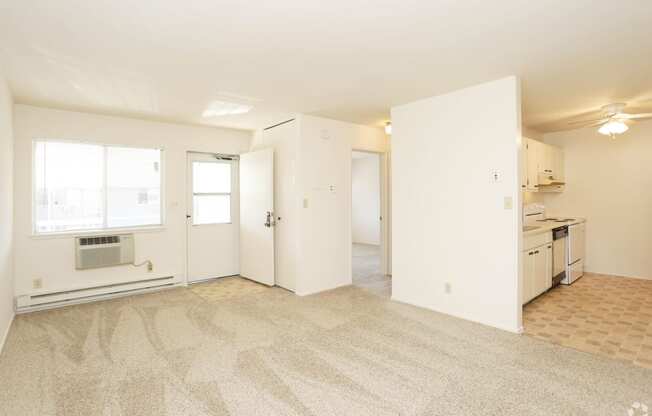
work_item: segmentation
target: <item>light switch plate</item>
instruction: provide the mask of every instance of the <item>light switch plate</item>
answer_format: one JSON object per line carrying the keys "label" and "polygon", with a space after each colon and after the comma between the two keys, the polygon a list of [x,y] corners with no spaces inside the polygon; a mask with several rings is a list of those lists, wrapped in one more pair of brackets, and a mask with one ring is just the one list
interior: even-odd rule
{"label": "light switch plate", "polygon": [[509,210],[513,209],[513,199],[511,196],[508,196],[504,197],[504,208],[505,210]]}

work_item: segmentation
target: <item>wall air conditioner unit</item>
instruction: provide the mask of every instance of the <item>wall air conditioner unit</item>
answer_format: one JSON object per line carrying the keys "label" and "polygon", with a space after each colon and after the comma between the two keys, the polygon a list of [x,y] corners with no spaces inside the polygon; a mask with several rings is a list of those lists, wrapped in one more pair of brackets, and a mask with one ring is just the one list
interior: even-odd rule
{"label": "wall air conditioner unit", "polygon": [[81,270],[122,265],[134,263],[134,239],[133,234],[121,234],[117,235],[87,236],[75,237],[76,267],[77,270]]}

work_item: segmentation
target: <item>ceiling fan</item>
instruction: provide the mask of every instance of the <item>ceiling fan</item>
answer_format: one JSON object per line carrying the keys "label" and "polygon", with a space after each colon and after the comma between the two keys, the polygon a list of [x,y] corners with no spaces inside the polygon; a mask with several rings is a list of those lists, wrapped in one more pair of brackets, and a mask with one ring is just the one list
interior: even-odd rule
{"label": "ceiling fan", "polygon": [[596,119],[576,121],[571,122],[568,124],[584,127],[600,126],[598,130],[599,133],[614,138],[618,135],[625,133],[629,128],[626,122],[637,120],[650,119],[652,118],[652,113],[642,113],[636,114],[624,113],[623,111],[626,106],[626,103],[613,103],[601,107],[602,116]]}

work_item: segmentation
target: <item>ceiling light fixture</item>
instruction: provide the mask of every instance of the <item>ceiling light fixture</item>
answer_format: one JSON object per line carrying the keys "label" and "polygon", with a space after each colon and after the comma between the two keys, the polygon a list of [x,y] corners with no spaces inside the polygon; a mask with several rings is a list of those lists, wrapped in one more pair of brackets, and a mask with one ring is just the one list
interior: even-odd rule
{"label": "ceiling light fixture", "polygon": [[601,126],[598,130],[599,133],[605,135],[609,136],[614,139],[616,135],[622,134],[627,131],[629,127],[623,122],[618,120],[611,120]]}
{"label": "ceiling light fixture", "polygon": [[249,105],[242,104],[223,101],[213,101],[203,113],[202,116],[205,118],[232,115],[236,115],[248,113],[253,107]]}
{"label": "ceiling light fixture", "polygon": [[384,128],[387,135],[391,135],[392,133],[392,125],[390,121],[387,121]]}

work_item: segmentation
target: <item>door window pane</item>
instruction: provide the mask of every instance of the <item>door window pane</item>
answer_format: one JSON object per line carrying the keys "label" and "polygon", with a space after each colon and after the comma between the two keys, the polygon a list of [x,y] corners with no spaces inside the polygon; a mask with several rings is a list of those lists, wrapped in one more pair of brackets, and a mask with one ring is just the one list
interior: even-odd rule
{"label": "door window pane", "polygon": [[230,223],[231,221],[231,196],[227,194],[209,195],[193,195],[193,225],[209,224]]}
{"label": "door window pane", "polygon": [[161,223],[160,177],[160,151],[156,149],[142,149],[118,147],[107,147],[107,217],[108,227],[124,227],[140,225],[153,225]]}
{"label": "door window pane", "polygon": [[193,193],[231,193],[231,164],[220,162],[193,162]]}
{"label": "door window pane", "polygon": [[38,142],[35,146],[35,163],[34,168],[35,188],[34,192],[35,232],[51,232],[102,228],[104,223],[103,212],[103,150],[102,146],[72,143]]}

